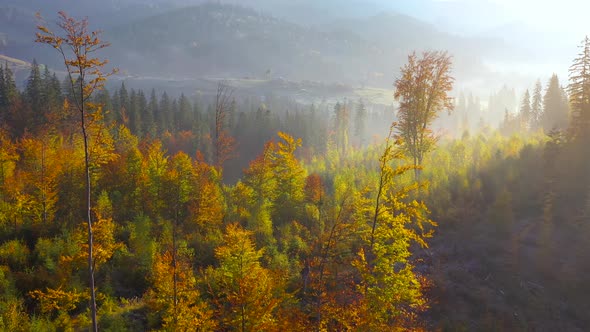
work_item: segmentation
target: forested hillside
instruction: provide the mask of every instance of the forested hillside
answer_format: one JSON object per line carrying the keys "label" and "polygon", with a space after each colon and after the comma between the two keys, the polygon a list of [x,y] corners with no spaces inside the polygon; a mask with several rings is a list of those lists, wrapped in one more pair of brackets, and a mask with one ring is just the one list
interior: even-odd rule
{"label": "forested hillside", "polygon": [[[485,54],[492,54],[502,43],[498,40],[481,41],[449,34],[432,25],[408,16],[389,12],[363,19],[326,21],[319,25],[302,24],[276,17],[271,14],[241,5],[196,1],[194,6],[180,7],[174,2],[169,3],[156,1],[143,3],[129,0],[96,5],[91,1],[83,1],[75,5],[73,14],[81,17],[88,16],[104,30],[106,39],[115,46],[105,50],[105,55],[122,70],[121,75],[136,77],[156,77],[167,80],[207,77],[231,79],[247,77],[257,79],[280,78],[298,81],[336,82],[354,86],[365,85],[390,88],[390,73],[402,65],[407,54],[417,48],[449,49],[461,61],[456,64],[456,75],[472,79],[486,71],[482,59]],[[19,3],[8,2],[0,5],[0,33],[4,33],[5,43],[0,43],[0,53],[28,61],[43,56],[43,63],[58,67],[60,59],[56,54],[44,54],[43,50],[31,43],[31,37],[34,33],[36,11],[53,12],[61,9],[58,4],[50,3],[42,5],[27,2]]]}
{"label": "forested hillside", "polygon": [[[515,113],[507,109],[516,92],[504,88],[490,97],[487,108],[505,114],[498,127],[490,123],[478,99],[456,92],[455,64],[461,60],[444,51],[407,52],[392,83],[393,107],[380,107],[358,98],[309,105],[287,97],[243,95],[230,81],[219,80],[214,93],[188,95],[121,85],[108,90],[105,83],[113,79],[107,49],[123,46],[103,42],[101,33],[93,33],[86,19],[78,20],[61,12],[56,27],[39,24],[35,41],[53,55],[63,56],[62,79],[48,67],[33,61],[24,87],[19,89],[10,65],[0,67],[0,330],[13,331],[464,331],[583,331],[590,323],[587,304],[590,197],[590,39],[585,38],[573,59],[568,83],[554,75],[546,82],[536,81],[523,93]],[[255,35],[262,46],[274,40],[261,37],[278,31],[289,38],[294,50],[312,40],[328,50],[331,38],[242,8],[209,4],[147,19],[142,24],[119,27],[112,39],[145,36],[134,45],[143,52],[173,52],[172,44],[187,42],[181,33],[157,35],[173,19],[181,31],[199,24],[200,37],[240,43],[236,23],[250,42]],[[222,75],[224,68],[241,68],[240,52],[225,52],[215,43],[191,45],[220,61],[212,71]],[[286,57],[284,68],[309,65]],[[236,14],[229,19],[224,14],[230,7]],[[361,44],[349,44],[351,51],[358,52]],[[177,53],[171,63],[185,59]],[[438,123],[446,112],[455,114]],[[305,43],[295,42],[305,33]]]}

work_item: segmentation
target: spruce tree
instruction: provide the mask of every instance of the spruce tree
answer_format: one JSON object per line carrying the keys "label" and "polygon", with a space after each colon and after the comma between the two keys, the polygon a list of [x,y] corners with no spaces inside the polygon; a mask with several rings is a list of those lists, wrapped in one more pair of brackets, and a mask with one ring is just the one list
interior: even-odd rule
{"label": "spruce tree", "polygon": [[150,95],[149,101],[146,108],[145,112],[142,114],[143,122],[144,127],[143,128],[144,132],[152,136],[155,136],[157,127],[157,125],[155,122],[155,116],[158,110],[158,100],[156,94],[155,89],[152,89]]}
{"label": "spruce tree", "polygon": [[12,70],[9,68],[6,62],[4,70],[4,77],[3,81],[4,87],[4,92],[2,97],[4,104],[4,112],[5,110],[4,119],[9,123],[14,120],[13,115],[9,112],[10,107],[16,103],[19,96],[19,92],[16,86]]}
{"label": "spruce tree", "polygon": [[121,124],[120,122],[120,118],[119,113],[121,108],[119,90],[115,89],[111,99],[111,106],[112,104],[111,111],[111,118],[117,125]]}
{"label": "spruce tree", "polygon": [[42,98],[41,102],[43,106],[43,112],[46,118],[48,114],[57,112],[62,105],[61,94],[61,88],[60,83],[56,76],[50,72],[46,65],[44,71],[42,78]]}
{"label": "spruce tree", "polygon": [[5,89],[6,93],[5,96],[8,104],[13,103],[15,100],[19,95],[16,85],[13,72],[12,71],[8,66],[7,62],[5,65],[4,73],[4,77]]}
{"label": "spruce tree", "polygon": [[531,130],[535,130],[541,127],[541,120],[543,111],[542,106],[542,86],[540,80],[537,80],[533,92],[531,104]]}
{"label": "spruce tree", "polygon": [[8,121],[8,102],[6,85],[5,78],[4,70],[1,64],[0,66],[0,122],[5,123]]}
{"label": "spruce tree", "polygon": [[530,101],[530,94],[528,88],[523,96],[523,97],[520,108],[520,115],[521,125],[523,130],[527,131],[531,128],[532,112]]}
{"label": "spruce tree", "polygon": [[468,116],[467,101],[464,92],[461,92],[459,96],[457,105],[456,106],[457,121],[456,126],[457,124],[457,129],[462,133],[463,133],[469,130]]}
{"label": "spruce tree", "polygon": [[178,110],[175,114],[176,130],[181,130],[183,131],[191,129],[192,121],[192,107],[188,98],[183,94],[181,94],[178,104]]}
{"label": "spruce tree", "polygon": [[3,67],[0,64],[0,111],[5,107],[7,103],[6,98],[5,84],[4,73]]}
{"label": "spruce tree", "polygon": [[0,123],[7,123],[8,119],[8,100],[5,77],[4,73],[4,69],[1,64],[0,67]]}
{"label": "spruce tree", "polygon": [[175,119],[176,115],[179,111],[178,101],[175,97],[175,99],[173,99],[171,104],[170,111],[164,114],[164,115],[169,126],[168,127],[169,131],[173,133],[177,131],[176,126]]}
{"label": "spruce tree", "polygon": [[570,102],[572,109],[572,124],[570,133],[573,137],[588,136],[590,128],[590,40],[587,35],[580,46],[581,51],[575,59],[569,70],[569,76],[570,82],[568,89],[570,96]]}
{"label": "spruce tree", "polygon": [[363,101],[360,99],[357,104],[355,122],[355,135],[359,140],[361,146],[364,146],[366,133],[366,127],[367,111]]}
{"label": "spruce tree", "polygon": [[159,129],[160,134],[169,130],[169,124],[167,120],[167,116],[171,113],[171,102],[168,95],[165,91],[161,96],[159,106],[157,112],[154,117]]}
{"label": "spruce tree", "polygon": [[145,120],[143,116],[147,111],[147,100],[145,94],[142,90],[138,90],[136,94],[134,105],[134,120],[136,128],[137,135],[141,137],[145,134],[143,129],[145,126],[144,122]]}
{"label": "spruce tree", "polygon": [[123,124],[128,125],[129,120],[129,116],[128,114],[130,106],[130,100],[128,92],[125,86],[125,85],[123,81],[119,90],[119,107],[120,107],[117,111],[117,116],[118,122]]}
{"label": "spruce tree", "polygon": [[349,109],[345,103],[338,102],[334,107],[335,117],[335,121],[334,128],[336,136],[336,143],[340,151],[341,155],[346,155],[349,143],[348,133],[349,129],[349,125],[350,113]]}
{"label": "spruce tree", "polygon": [[68,77],[66,76],[60,84],[61,86],[61,90],[63,94],[63,97],[67,99],[70,103],[75,99],[74,90],[70,81]]}
{"label": "spruce tree", "polygon": [[43,91],[43,80],[42,80],[39,66],[35,59],[33,60],[29,77],[28,76],[25,92],[26,100],[31,110],[31,114],[27,114],[28,120],[27,126],[37,127],[42,124],[44,116],[43,113],[44,100]]}
{"label": "spruce tree", "polygon": [[541,122],[546,133],[548,133],[554,130],[560,130],[566,128],[568,121],[569,106],[566,98],[564,95],[559,83],[557,75],[553,74],[548,83],[547,89],[543,101],[543,106],[544,110]]}

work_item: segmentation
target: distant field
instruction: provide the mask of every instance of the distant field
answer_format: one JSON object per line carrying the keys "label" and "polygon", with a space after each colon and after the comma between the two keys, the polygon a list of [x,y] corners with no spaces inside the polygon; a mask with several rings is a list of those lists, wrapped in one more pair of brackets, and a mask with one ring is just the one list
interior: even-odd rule
{"label": "distant field", "polygon": [[[215,78],[183,79],[131,76],[133,77],[113,77],[113,83],[120,80],[138,88],[157,87],[161,89],[180,94],[180,92],[190,95],[198,91],[206,94],[214,93],[217,82],[224,81],[235,89],[235,94],[246,95],[266,95],[271,94],[281,96],[286,96],[305,103],[318,102],[323,99],[332,102],[348,99],[362,99],[368,103],[388,106],[394,103],[392,90],[370,87],[357,87],[336,83],[327,83],[311,81],[296,82],[281,78],[266,79],[256,78]],[[29,70],[31,64],[25,61],[0,54],[0,63],[7,63],[13,71]],[[62,73],[58,71],[58,75]]]}
{"label": "distant field", "polygon": [[351,100],[363,99],[367,103],[388,106],[394,104],[393,90],[370,87],[355,87],[338,83],[328,83],[312,81],[293,81],[282,78],[263,79],[259,78],[225,78],[213,77],[190,79],[183,79],[152,77],[129,76],[127,77],[114,77],[111,81],[111,87],[119,86],[121,80],[131,87],[149,89],[155,87],[160,90],[165,90],[174,95],[182,93],[189,96],[196,94],[210,95],[215,93],[218,82],[224,82],[234,88],[234,95],[251,96],[266,96],[270,95],[287,97],[306,104],[326,101],[332,103],[346,99]]}
{"label": "distant field", "polygon": [[394,102],[393,93],[393,89],[374,88],[370,87],[363,88],[358,88],[354,90],[356,95],[360,98],[374,104],[386,105],[387,106],[392,105]]}
{"label": "distant field", "polygon": [[0,54],[0,62],[4,63],[3,64],[7,62],[11,65],[14,66],[26,67],[30,67],[30,63],[14,58],[10,57]]}
{"label": "distant field", "polygon": [[261,79],[230,79],[226,80],[229,84],[237,89],[269,89],[279,91],[290,94],[297,99],[315,99],[324,97],[328,99],[354,99],[361,98],[369,103],[383,105],[390,105],[394,103],[393,90],[371,87],[354,87],[338,84],[333,84],[305,81],[301,82],[297,82],[280,79],[267,80]]}

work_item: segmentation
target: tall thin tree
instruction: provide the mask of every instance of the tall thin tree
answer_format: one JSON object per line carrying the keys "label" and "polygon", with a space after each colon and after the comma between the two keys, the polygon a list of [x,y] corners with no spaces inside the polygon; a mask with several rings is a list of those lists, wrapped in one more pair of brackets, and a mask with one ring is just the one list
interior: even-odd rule
{"label": "tall thin tree", "polygon": [[547,86],[546,92],[543,98],[543,108],[544,110],[543,115],[540,121],[546,132],[548,134],[555,130],[561,130],[567,128],[569,113],[569,107],[567,97],[560,85],[559,80],[556,74],[553,74],[548,83]]}
{"label": "tall thin tree", "polygon": [[72,102],[79,115],[84,147],[87,225],[88,241],[88,264],[90,295],[90,305],[93,331],[98,331],[96,298],[94,276],[93,239],[93,232],[91,194],[91,186],[88,125],[92,115],[101,108],[97,105],[89,101],[93,93],[102,88],[107,77],[117,71],[103,72],[103,67],[109,62],[93,56],[94,53],[110,45],[100,39],[100,31],[89,31],[87,18],[76,20],[61,10],[58,14],[57,26],[60,30],[61,34],[56,33],[49,29],[38,13],[39,24],[37,25],[36,42],[47,44],[55,48],[61,54],[67,73],[69,82],[74,93]]}
{"label": "tall thin tree", "polygon": [[524,94],[521,102],[520,111],[520,116],[521,126],[524,131],[527,131],[532,128],[532,112],[530,100],[530,94],[528,89],[527,89]]}
{"label": "tall thin tree", "polygon": [[213,143],[214,153],[214,158],[213,162],[218,170],[222,170],[223,164],[229,159],[230,159],[235,148],[235,142],[234,138],[230,136],[226,129],[227,124],[226,121],[226,117],[232,101],[233,89],[223,82],[218,84],[215,102],[215,108],[214,139]]}
{"label": "tall thin tree", "polygon": [[537,80],[534,87],[532,95],[531,104],[531,130],[538,130],[541,126],[541,120],[543,116],[543,107],[542,103],[543,99],[542,92],[542,86],[540,80]]}
{"label": "tall thin tree", "polygon": [[440,111],[445,110],[452,111],[454,107],[453,99],[447,94],[452,90],[454,79],[451,75],[451,58],[446,52],[436,51],[429,51],[423,53],[420,59],[415,52],[408,56],[408,63],[401,68],[401,77],[396,80],[394,98],[399,101],[398,120],[396,127],[398,137],[402,139],[407,152],[412,156],[415,169],[415,177],[419,179],[420,171],[417,166],[421,165],[425,154],[432,149],[436,139],[430,127],[433,121],[437,118]]}
{"label": "tall thin tree", "polygon": [[571,134],[575,137],[589,134],[590,126],[590,39],[587,35],[580,46],[581,51],[574,60],[569,70],[569,75],[570,83],[568,87],[570,98],[570,102],[572,110],[572,121]]}

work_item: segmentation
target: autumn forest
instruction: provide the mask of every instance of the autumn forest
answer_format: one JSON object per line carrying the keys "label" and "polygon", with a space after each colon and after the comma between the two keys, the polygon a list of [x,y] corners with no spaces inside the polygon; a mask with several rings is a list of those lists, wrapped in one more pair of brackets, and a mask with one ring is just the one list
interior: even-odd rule
{"label": "autumn forest", "polygon": [[44,58],[32,60],[22,85],[8,62],[0,64],[0,331],[581,331],[590,324],[588,261],[590,224],[590,40],[586,37],[571,58],[568,78],[552,75],[548,82],[530,81],[531,88],[518,97],[517,113],[502,109],[497,127],[485,120],[479,103],[458,88],[454,70],[458,60],[448,50],[418,50],[406,54],[398,75],[390,77],[392,105],[380,106],[358,97],[308,104],[282,95],[247,96],[229,80],[218,80],[212,93],[190,95],[152,88],[129,87],[104,52],[112,47],[93,22],[61,12],[56,16],[38,17],[34,41],[49,54],[59,56],[61,67],[44,65]]}

